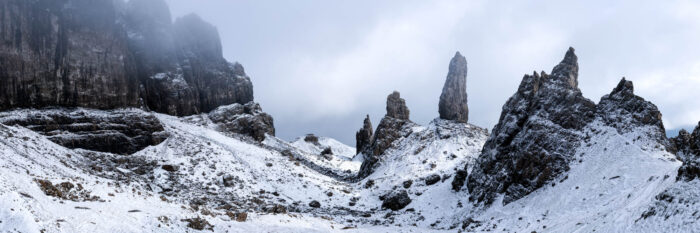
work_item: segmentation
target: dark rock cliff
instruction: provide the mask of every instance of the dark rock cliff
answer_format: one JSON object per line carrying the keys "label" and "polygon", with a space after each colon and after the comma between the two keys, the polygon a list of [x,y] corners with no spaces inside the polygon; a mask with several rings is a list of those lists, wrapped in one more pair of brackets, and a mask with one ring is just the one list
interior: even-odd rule
{"label": "dark rock cliff", "polygon": [[0,81],[0,110],[18,107],[75,106],[103,109],[123,107],[140,107],[174,115],[187,115],[210,111],[219,106],[237,103],[243,104],[253,100],[252,84],[240,64],[232,64],[223,59],[220,39],[216,28],[194,15],[189,15],[172,22],[167,4],[161,0],[132,0],[127,3],[117,0],[1,0],[0,5]]}
{"label": "dark rock cliff", "polygon": [[439,113],[441,119],[453,120],[464,123],[468,122],[468,111],[466,86],[467,68],[467,63],[466,58],[457,52],[450,62],[448,74],[440,97],[439,106]]}
{"label": "dark rock cliff", "polygon": [[118,107],[139,105],[139,82],[136,74],[134,57],[128,47],[128,38],[125,29],[114,23],[120,18],[112,1],[102,0],[1,0],[0,5],[0,110],[16,107],[71,106],[80,106],[104,109]]}

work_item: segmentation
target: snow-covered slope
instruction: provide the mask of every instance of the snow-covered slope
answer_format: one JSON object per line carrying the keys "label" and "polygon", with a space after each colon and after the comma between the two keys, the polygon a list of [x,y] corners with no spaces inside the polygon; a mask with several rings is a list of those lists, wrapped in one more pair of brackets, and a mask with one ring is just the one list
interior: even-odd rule
{"label": "snow-covered slope", "polygon": [[[476,207],[472,212],[464,214],[461,218],[475,220],[465,228],[478,232],[492,230],[511,232],[662,232],[669,227],[665,224],[643,227],[635,224],[653,201],[655,196],[670,186],[674,185],[677,170],[681,163],[675,159],[674,155],[667,151],[656,142],[647,139],[645,129],[622,135],[618,133],[616,129],[606,126],[599,121],[594,121],[587,128],[586,133],[591,134],[590,141],[576,149],[576,161],[572,164],[570,170],[551,184],[505,206],[500,205],[500,201],[485,209]],[[655,130],[649,126],[648,130]]]}
{"label": "snow-covered slope", "polygon": [[[475,126],[437,119],[426,126],[414,126],[411,134],[394,142],[371,175],[357,182],[350,182],[324,173],[302,161],[315,155],[297,141],[290,144],[271,136],[261,143],[238,138],[215,130],[207,124],[184,118],[155,114],[170,137],[162,143],[130,155],[124,155],[65,148],[24,127],[0,125],[0,232],[144,232],[196,232],[192,227],[202,227],[217,232],[452,232],[460,231],[551,232],[657,232],[668,231],[691,232],[699,227],[697,219],[698,192],[697,180],[676,182],[676,174],[681,162],[648,134],[656,128],[643,127],[624,133],[597,120],[587,125],[583,133],[591,136],[575,150],[576,160],[568,171],[551,184],[504,206],[497,203],[488,207],[469,202],[469,194],[466,188],[454,192],[452,182],[456,171],[466,167],[468,173],[488,136],[487,131]],[[411,202],[397,211],[382,208],[381,196],[405,189]],[[235,221],[241,212],[248,214],[244,222]],[[315,208],[309,204],[316,200],[321,207]]]}
{"label": "snow-covered slope", "polygon": [[[205,125],[191,123],[192,119],[156,114],[170,137],[161,144],[149,147],[132,155],[120,155],[76,149],[68,149],[50,141],[45,137],[23,127],[0,125],[0,213],[0,231],[38,232],[43,229],[47,232],[189,232],[188,221],[199,218],[207,221],[215,232],[312,232],[353,231],[364,232],[411,231],[410,226],[392,225],[379,225],[388,211],[379,210],[380,203],[375,192],[363,189],[360,184],[341,181],[299,163],[299,159],[280,152],[264,143],[258,144],[228,136]],[[246,222],[234,221],[238,213],[247,213]],[[315,208],[309,204],[313,201],[318,201],[321,207]],[[272,136],[266,140],[278,140]],[[432,231],[426,227],[420,231]],[[63,194],[56,195],[55,189]]]}

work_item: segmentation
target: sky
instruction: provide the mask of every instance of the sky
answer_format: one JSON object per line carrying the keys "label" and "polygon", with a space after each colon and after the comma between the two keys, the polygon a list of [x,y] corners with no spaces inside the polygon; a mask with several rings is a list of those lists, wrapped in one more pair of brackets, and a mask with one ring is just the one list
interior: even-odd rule
{"label": "sky", "polygon": [[468,60],[467,88],[471,123],[490,130],[497,123],[503,104],[516,90],[524,74],[545,70],[547,74],[563,57],[569,46],[574,47],[579,58],[579,87],[585,96],[595,102],[612,90],[623,76],[634,82],[636,94],[656,104],[661,111],[666,129],[693,128],[700,120],[700,16],[700,1],[557,1],[442,0],[432,1],[406,0],[360,0],[348,1],[308,0],[283,1],[237,0],[168,0],[174,18],[194,12],[219,29],[226,60],[240,62],[253,81],[255,99],[274,119],[277,136],[290,140],[308,133],[335,138],[351,146],[355,145],[355,133],[361,126],[365,115],[369,114],[375,127],[385,112],[386,96],[396,89],[406,101],[413,121],[425,125],[438,116],[438,100],[447,74],[449,61],[457,50]]}

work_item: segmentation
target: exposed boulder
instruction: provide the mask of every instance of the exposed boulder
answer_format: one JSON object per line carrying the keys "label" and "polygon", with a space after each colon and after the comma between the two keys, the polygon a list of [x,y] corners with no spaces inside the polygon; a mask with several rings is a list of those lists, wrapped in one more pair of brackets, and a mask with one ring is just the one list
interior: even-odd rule
{"label": "exposed boulder", "polygon": [[169,137],[158,119],[152,114],[137,110],[111,110],[107,111],[79,109],[45,109],[43,110],[20,110],[0,113],[0,123],[8,125],[19,125],[42,134],[55,143],[70,148],[76,148],[121,154],[132,154],[146,147],[159,144]]}
{"label": "exposed boulder", "polygon": [[677,151],[677,156],[684,164],[679,168],[678,173],[677,180],[690,181],[694,179],[700,179],[700,122],[697,127],[693,130],[692,134],[685,130],[681,130],[678,136],[670,140]]}
{"label": "exposed boulder", "polygon": [[390,209],[394,211],[396,211],[404,208],[412,202],[406,190],[401,190],[399,191],[393,191],[381,197],[382,201],[383,200],[382,204],[382,208]]}
{"label": "exposed boulder", "polygon": [[425,184],[429,186],[435,184],[441,180],[441,179],[440,175],[436,174],[432,174],[425,178]]}
{"label": "exposed boulder", "polygon": [[457,52],[450,62],[448,74],[440,97],[439,106],[440,119],[453,120],[459,122],[466,123],[468,120],[468,111],[466,87],[467,67],[467,63],[466,58]]}
{"label": "exposed boulder", "polygon": [[222,131],[245,135],[249,136],[258,141],[264,141],[266,133],[274,137],[275,131],[273,119],[269,114],[263,112],[259,104],[254,102],[249,102],[244,105],[236,104],[222,106],[212,111],[208,115],[212,122],[217,123]]}
{"label": "exposed boulder", "polygon": [[357,132],[356,133],[356,154],[359,154],[360,152],[368,150],[371,144],[373,133],[373,129],[369,115],[367,115],[363,122],[363,127]]}
{"label": "exposed boulder", "polygon": [[369,176],[373,171],[385,151],[390,148],[395,141],[412,133],[412,127],[416,125],[408,119],[409,115],[409,111],[405,104],[405,100],[401,98],[399,93],[395,91],[387,97],[387,112],[385,116],[380,122],[377,128],[371,144],[366,150],[361,152],[365,155],[365,159],[362,164],[357,178],[363,178]]}
{"label": "exposed boulder", "polygon": [[321,206],[321,205],[318,201],[314,200],[310,202],[309,205],[310,207],[315,208],[320,208]]}
{"label": "exposed boulder", "polygon": [[304,137],[304,141],[310,143],[314,144],[315,145],[320,145],[319,142],[319,138],[313,134],[308,134]]}
{"label": "exposed boulder", "polygon": [[562,62],[553,68],[552,75],[542,74],[525,75],[517,91],[505,104],[498,124],[494,128],[468,179],[467,186],[470,192],[472,201],[491,203],[499,193],[505,195],[504,202],[509,203],[535,190],[565,171],[569,170],[569,163],[573,158],[575,148],[579,146],[582,139],[581,129],[595,118],[596,105],[582,95],[577,86],[578,63],[573,48],[569,48]]}

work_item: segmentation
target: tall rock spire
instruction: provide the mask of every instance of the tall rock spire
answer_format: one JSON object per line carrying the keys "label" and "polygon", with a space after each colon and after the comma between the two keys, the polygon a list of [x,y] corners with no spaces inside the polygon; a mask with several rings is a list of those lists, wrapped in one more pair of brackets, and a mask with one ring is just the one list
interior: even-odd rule
{"label": "tall rock spire", "polygon": [[467,62],[464,56],[457,52],[456,53],[450,62],[448,74],[440,97],[439,106],[439,113],[441,119],[453,120],[465,123],[468,121],[468,111],[466,87],[467,66]]}
{"label": "tall rock spire", "polygon": [[373,134],[373,129],[371,121],[369,117],[369,115],[368,114],[364,120],[363,125],[363,127],[357,132],[356,133],[356,154],[360,154],[359,153],[364,151],[368,148],[370,147],[371,142]]}

